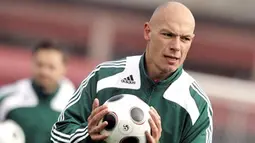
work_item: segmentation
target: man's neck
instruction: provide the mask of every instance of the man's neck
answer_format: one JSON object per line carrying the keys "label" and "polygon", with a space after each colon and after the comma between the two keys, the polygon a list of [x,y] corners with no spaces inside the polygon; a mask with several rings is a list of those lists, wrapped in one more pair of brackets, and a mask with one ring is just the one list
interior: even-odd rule
{"label": "man's neck", "polygon": [[48,94],[49,95],[55,93],[58,87],[58,86],[59,85],[55,84],[53,85],[52,85],[48,87],[44,87],[44,93]]}
{"label": "man's neck", "polygon": [[153,62],[150,58],[150,55],[147,55],[150,53],[146,52],[145,55],[145,60],[144,58],[145,62],[144,60],[145,67],[147,74],[149,77],[150,78],[155,81],[161,81],[167,79],[171,74],[172,73],[167,73],[163,72],[160,70],[159,69]]}
{"label": "man's neck", "polygon": [[34,80],[34,85],[36,89],[40,91],[40,93],[44,94],[45,95],[50,95],[54,94],[57,90],[59,85],[55,84],[54,84],[47,86],[43,86],[35,81]]}

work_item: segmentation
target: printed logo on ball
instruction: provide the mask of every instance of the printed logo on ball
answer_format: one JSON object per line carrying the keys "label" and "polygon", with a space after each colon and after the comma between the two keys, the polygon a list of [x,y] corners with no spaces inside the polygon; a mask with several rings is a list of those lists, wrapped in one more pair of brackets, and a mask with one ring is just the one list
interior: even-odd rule
{"label": "printed logo on ball", "polygon": [[121,133],[126,135],[131,133],[132,131],[132,126],[127,122],[123,123],[123,122],[119,124],[119,130]]}

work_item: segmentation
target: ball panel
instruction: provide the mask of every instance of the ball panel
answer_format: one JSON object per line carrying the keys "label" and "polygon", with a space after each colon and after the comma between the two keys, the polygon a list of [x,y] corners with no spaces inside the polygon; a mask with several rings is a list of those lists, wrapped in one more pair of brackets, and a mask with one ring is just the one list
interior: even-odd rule
{"label": "ball panel", "polygon": [[139,139],[136,137],[131,137],[133,136],[129,137],[126,137],[121,140],[120,143],[139,143]]}
{"label": "ball panel", "polygon": [[139,123],[143,121],[144,119],[144,114],[143,110],[137,107],[133,107],[135,108],[132,108],[130,113],[131,117],[135,122]]}
{"label": "ball panel", "polygon": [[109,99],[108,98],[108,102],[113,102],[119,100],[125,96],[121,94],[119,95],[114,96]]}
{"label": "ball panel", "polygon": [[117,117],[113,112],[109,112],[111,113],[106,114],[103,119],[103,122],[106,121],[108,122],[108,124],[105,128],[105,130],[109,130],[107,131],[113,130],[116,125],[117,121]]}

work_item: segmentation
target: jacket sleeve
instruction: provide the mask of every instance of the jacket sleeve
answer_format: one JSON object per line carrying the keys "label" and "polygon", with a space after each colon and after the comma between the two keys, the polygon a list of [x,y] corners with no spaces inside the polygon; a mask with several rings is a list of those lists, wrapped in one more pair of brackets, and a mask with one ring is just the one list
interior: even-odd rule
{"label": "jacket sleeve", "polygon": [[5,97],[7,96],[10,95],[15,92],[16,86],[16,84],[7,84],[9,85],[5,85],[1,87],[0,88],[0,103],[4,98]]}
{"label": "jacket sleeve", "polygon": [[92,108],[93,97],[96,93],[96,83],[95,72],[92,72],[80,85],[78,89],[75,92],[73,96],[70,100],[66,107],[62,112],[59,117],[58,121],[53,125],[51,133],[51,142],[64,143],[88,143],[92,142],[88,133],[87,124],[87,119],[89,116],[91,112]]}
{"label": "jacket sleeve", "polygon": [[9,85],[5,85],[0,88],[0,122],[4,121],[5,119],[6,121],[6,117],[5,115],[7,114],[3,113],[3,109],[2,111],[4,104],[5,103],[3,103],[7,96],[8,97],[12,95],[14,94],[12,93],[15,93],[16,88],[16,84],[7,84]]}
{"label": "jacket sleeve", "polygon": [[200,110],[200,114],[197,120],[194,125],[192,125],[190,120],[186,122],[188,123],[185,124],[188,124],[184,131],[181,143],[212,143],[213,127],[213,121],[212,116],[213,114],[211,106],[208,99],[208,101],[204,104],[202,104]]}

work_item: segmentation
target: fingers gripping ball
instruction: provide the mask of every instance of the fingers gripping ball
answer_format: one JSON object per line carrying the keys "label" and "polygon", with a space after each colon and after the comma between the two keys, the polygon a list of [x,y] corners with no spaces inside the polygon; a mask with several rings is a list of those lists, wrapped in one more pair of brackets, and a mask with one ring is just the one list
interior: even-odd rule
{"label": "fingers gripping ball", "polygon": [[147,130],[150,134],[151,129],[148,120],[150,117],[149,111],[150,109],[148,105],[139,98],[137,96],[126,94],[120,94],[122,95],[117,95],[107,100],[104,104],[108,106],[109,113],[106,115],[104,117],[100,122],[108,121],[108,125],[105,128],[101,133],[101,134],[105,134],[109,136],[108,137],[105,141],[108,143],[130,143],[128,142],[137,143],[146,143],[146,138],[145,133]]}

